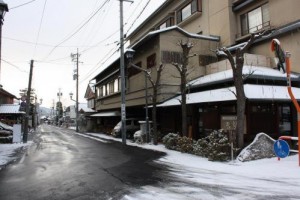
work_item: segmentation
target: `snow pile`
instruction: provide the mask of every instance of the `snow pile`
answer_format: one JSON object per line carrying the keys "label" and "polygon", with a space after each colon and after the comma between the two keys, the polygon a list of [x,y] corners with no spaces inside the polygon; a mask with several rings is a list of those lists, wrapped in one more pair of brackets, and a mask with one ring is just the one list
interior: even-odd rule
{"label": "snow pile", "polygon": [[27,144],[22,143],[8,144],[0,144],[0,170],[2,165],[3,166],[16,159],[17,158],[13,156],[17,150],[28,146],[32,144],[31,140],[30,142],[26,143]]}
{"label": "snow pile", "polygon": [[275,157],[275,155],[273,151],[274,139],[271,138],[271,137],[264,133],[260,133],[258,134],[257,134],[254,140],[250,145],[243,149],[241,153],[238,155],[237,160],[244,162],[244,161],[248,161],[260,159],[265,158],[270,158]]}

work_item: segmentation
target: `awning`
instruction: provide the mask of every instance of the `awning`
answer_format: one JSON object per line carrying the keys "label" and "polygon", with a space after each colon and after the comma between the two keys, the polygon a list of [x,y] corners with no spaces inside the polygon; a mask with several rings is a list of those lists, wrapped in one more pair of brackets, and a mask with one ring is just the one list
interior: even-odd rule
{"label": "awning", "polygon": [[[244,87],[246,98],[253,100],[287,101],[290,101],[290,97],[286,86],[279,86],[261,85],[257,85],[246,84]],[[211,102],[215,102],[232,101],[236,100],[235,91],[235,87],[228,87],[224,88],[199,92],[187,94],[187,104],[206,103]],[[177,106],[181,105],[181,95],[162,103],[157,106],[159,107]],[[297,100],[300,100],[300,88],[293,87],[292,89],[294,96]]]}
{"label": "awning", "polygon": [[117,116],[121,116],[120,113],[120,111],[111,111],[107,112],[102,112],[91,115],[89,116],[92,117],[110,117]]}

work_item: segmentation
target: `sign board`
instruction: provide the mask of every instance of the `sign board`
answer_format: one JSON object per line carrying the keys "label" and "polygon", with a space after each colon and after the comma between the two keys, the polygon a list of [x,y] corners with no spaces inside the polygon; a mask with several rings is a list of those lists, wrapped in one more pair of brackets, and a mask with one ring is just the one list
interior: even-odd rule
{"label": "sign board", "polygon": [[284,158],[288,156],[290,151],[290,148],[287,142],[283,140],[276,140],[273,147],[274,149],[274,151],[277,157],[282,158]]}
{"label": "sign board", "polygon": [[221,116],[221,129],[225,130],[226,131],[231,131],[236,129],[237,121],[237,116],[229,115],[225,116]]}
{"label": "sign board", "polygon": [[14,124],[13,127],[13,143],[18,143],[22,142],[22,135],[21,128],[21,124]]}

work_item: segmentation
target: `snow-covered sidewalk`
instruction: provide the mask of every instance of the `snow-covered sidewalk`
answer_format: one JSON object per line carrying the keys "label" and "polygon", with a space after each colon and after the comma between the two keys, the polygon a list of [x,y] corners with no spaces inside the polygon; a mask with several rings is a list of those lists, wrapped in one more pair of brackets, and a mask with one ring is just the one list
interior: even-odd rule
{"label": "snow-covered sidewalk", "polygon": [[4,166],[10,162],[18,158],[15,156],[16,151],[21,148],[26,148],[32,144],[32,141],[29,141],[29,142],[25,144],[25,143],[6,144],[0,144],[0,169],[1,171],[1,166]]}
{"label": "snow-covered sidewalk", "polygon": [[[246,162],[233,161],[229,162],[212,162],[204,158],[197,156],[170,150],[166,149],[162,143],[156,146],[151,144],[143,144],[141,145],[127,141],[127,145],[137,146],[142,148],[165,152],[167,155],[156,161],[169,166],[171,172],[170,176],[176,177],[178,181],[154,186],[145,186],[133,190],[131,194],[122,198],[125,200],[137,200],[141,199],[145,200],[150,199],[163,200],[170,199],[174,200],[199,199],[207,200],[214,199],[238,200],[266,199],[300,199],[300,168],[298,164],[298,155],[293,155],[279,161],[275,158]],[[104,139],[113,140],[121,142],[121,139],[101,134],[90,133],[89,135]]]}
{"label": "snow-covered sidewalk", "polygon": [[[122,198],[125,200],[137,200],[141,199],[145,200],[150,199],[163,200],[170,199],[174,200],[223,199],[230,200],[251,199],[300,199],[300,168],[298,164],[298,155],[293,155],[279,161],[275,158],[258,160],[249,162],[240,162],[236,161],[228,162],[212,162],[204,158],[197,156],[178,152],[166,149],[162,144],[157,145],[147,144],[138,144],[127,141],[127,145],[137,146],[142,148],[165,152],[165,156],[156,161],[161,164],[167,165],[170,170],[170,181],[163,182],[158,185],[150,185],[139,188],[135,188],[126,196]],[[12,160],[17,158],[11,157],[16,149],[25,146],[25,147],[33,143],[24,144],[0,144],[0,165],[4,165]],[[106,143],[110,140],[121,142],[121,138],[116,138],[103,134],[88,133],[84,134],[76,133],[76,134]]]}

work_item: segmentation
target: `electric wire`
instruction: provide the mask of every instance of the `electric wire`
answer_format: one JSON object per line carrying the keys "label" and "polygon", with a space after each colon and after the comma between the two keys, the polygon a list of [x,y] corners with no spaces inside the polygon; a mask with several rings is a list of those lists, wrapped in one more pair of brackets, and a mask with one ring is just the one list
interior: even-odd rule
{"label": "electric wire", "polygon": [[13,64],[10,62],[3,59],[1,59],[1,60],[9,65],[14,67],[20,71],[20,72],[29,73],[28,71],[23,70],[19,67],[17,65]]}
{"label": "electric wire", "polygon": [[148,1],[141,11],[137,16],[133,22],[129,27],[127,30],[127,31],[125,35],[129,34],[128,33],[132,28],[140,17],[144,12],[145,10],[148,6],[151,0],[148,0]]}
{"label": "electric wire", "polygon": [[80,84],[81,83],[90,77],[95,71],[97,67],[100,67],[97,65],[103,65],[105,63],[111,58],[115,55],[115,53],[119,51],[119,47],[117,45],[117,49],[113,48],[105,55],[104,56],[93,68],[88,71],[82,80],[80,80]]}
{"label": "electric wire", "polygon": [[37,46],[37,45],[39,38],[42,25],[45,11],[46,6],[47,2],[47,0],[45,0],[43,9],[42,14],[41,20],[40,21],[39,28],[35,44],[34,52],[34,56],[32,57],[35,57]]}
{"label": "electric wire", "polygon": [[93,17],[103,8],[105,4],[109,2],[111,0],[106,0],[97,10],[97,11],[90,16],[84,23],[83,25],[82,25],[69,36],[58,44],[54,46],[50,52],[43,60],[45,60],[53,53],[56,48],[70,39],[75,35],[90,22]]}
{"label": "electric wire", "polygon": [[[111,10],[113,5],[113,1],[109,1],[111,2],[104,8],[103,9],[102,13],[98,15],[94,21],[94,23],[90,26],[92,27],[89,31],[88,36],[85,40],[83,44],[87,44],[86,47],[94,41],[96,34],[97,36],[100,29],[101,28],[103,23],[106,19],[107,16]],[[96,6],[97,5],[93,6],[96,7]]]}
{"label": "electric wire", "polygon": [[31,0],[31,1],[24,3],[14,7],[8,9],[10,10],[18,8],[29,4],[34,2],[35,1],[37,0]]}
{"label": "electric wire", "polygon": [[[23,43],[34,45],[48,47],[54,47],[56,46],[48,44],[42,43],[37,43],[29,41],[22,40],[8,37],[3,36],[5,37],[1,37],[4,39],[18,42]],[[83,47],[87,48],[96,47],[98,43],[97,44],[88,46],[84,45],[83,46],[73,45],[60,46],[56,48],[70,48],[79,47]]]}

